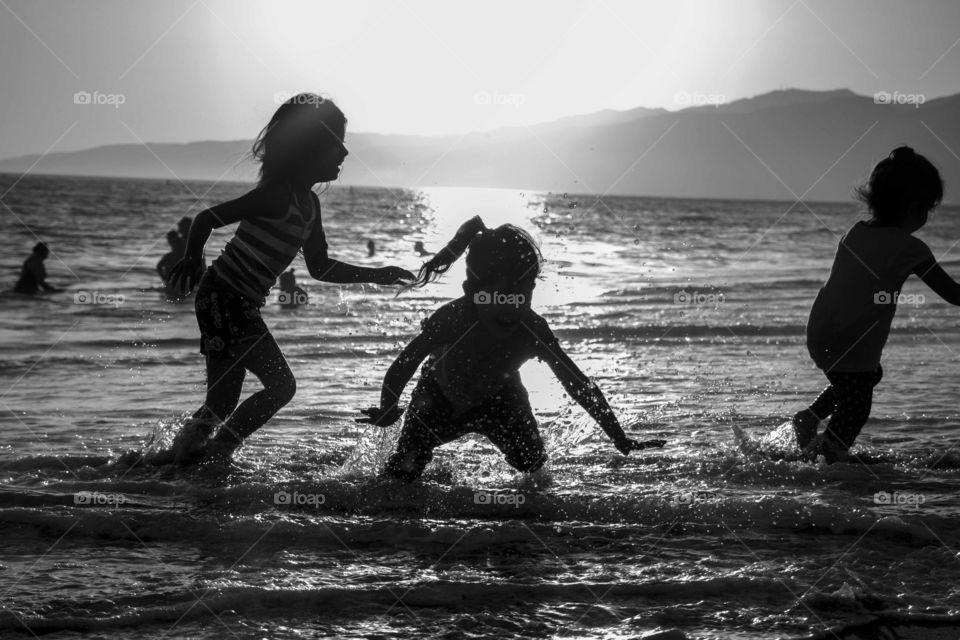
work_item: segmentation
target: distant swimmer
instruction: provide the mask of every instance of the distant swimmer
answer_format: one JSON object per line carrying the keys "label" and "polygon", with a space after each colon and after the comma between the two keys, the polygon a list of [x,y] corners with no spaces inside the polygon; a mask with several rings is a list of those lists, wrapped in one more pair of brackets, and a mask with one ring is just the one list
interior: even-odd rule
{"label": "distant swimmer", "polygon": [[167,285],[170,273],[173,267],[183,256],[185,245],[179,232],[175,230],[170,230],[166,236],[170,249],[160,260],[156,265],[157,272],[164,284]]}
{"label": "distant swimmer", "polygon": [[416,241],[414,247],[414,251],[418,253],[419,256],[433,255],[433,252],[428,251],[424,246],[424,243],[421,241]]}
{"label": "distant swimmer", "polygon": [[187,241],[189,237],[189,233],[192,223],[192,218],[189,216],[184,216],[177,222],[177,230],[176,230],[181,241],[181,251],[178,260],[182,258],[185,252]]}
{"label": "distant swimmer", "polygon": [[373,257],[376,253],[376,246],[374,240],[370,239],[367,243],[368,257]]}
{"label": "distant swimmer", "polygon": [[59,292],[63,290],[50,285],[46,281],[46,271],[43,263],[49,254],[49,249],[45,243],[39,242],[34,246],[32,254],[23,262],[20,277],[14,288],[14,292],[20,294],[35,295],[40,289],[48,293]]}
{"label": "distant swimmer", "polygon": [[292,268],[287,271],[280,274],[278,281],[281,292],[278,298],[279,304],[286,307],[295,307],[309,302],[309,297],[306,291],[301,287],[297,285],[294,270]]}

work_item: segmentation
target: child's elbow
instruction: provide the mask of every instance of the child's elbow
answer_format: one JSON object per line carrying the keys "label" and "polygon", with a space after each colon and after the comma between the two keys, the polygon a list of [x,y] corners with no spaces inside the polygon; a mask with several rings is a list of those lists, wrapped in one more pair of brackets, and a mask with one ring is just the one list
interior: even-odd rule
{"label": "child's elbow", "polygon": [[307,268],[309,275],[314,279],[320,281],[326,281],[330,271],[330,260],[326,258],[308,261]]}

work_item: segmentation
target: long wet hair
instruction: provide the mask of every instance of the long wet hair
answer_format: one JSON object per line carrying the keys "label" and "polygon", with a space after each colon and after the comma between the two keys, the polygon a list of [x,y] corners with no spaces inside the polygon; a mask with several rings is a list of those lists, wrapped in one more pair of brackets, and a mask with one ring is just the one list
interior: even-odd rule
{"label": "long wet hair", "polygon": [[925,213],[939,205],[942,199],[944,186],[939,171],[930,161],[907,146],[902,146],[895,149],[874,167],[866,183],[856,188],[855,192],[858,199],[866,205],[873,220],[883,225],[897,225],[904,219],[911,207],[918,207]]}
{"label": "long wet hair", "polygon": [[542,268],[543,258],[537,243],[528,232],[512,224],[505,224],[493,229],[488,229],[478,215],[463,224],[447,244],[420,268],[416,278],[407,288],[422,287],[435,280],[444,273],[466,252],[467,290],[478,291],[484,285],[504,278],[516,284],[531,282],[539,276]]}
{"label": "long wet hair", "polygon": [[346,117],[333,101],[312,93],[302,93],[291,97],[278,108],[267,125],[261,130],[252,146],[251,155],[260,162],[258,181],[260,186],[273,182],[290,182],[303,162],[325,145],[342,145],[346,126]]}

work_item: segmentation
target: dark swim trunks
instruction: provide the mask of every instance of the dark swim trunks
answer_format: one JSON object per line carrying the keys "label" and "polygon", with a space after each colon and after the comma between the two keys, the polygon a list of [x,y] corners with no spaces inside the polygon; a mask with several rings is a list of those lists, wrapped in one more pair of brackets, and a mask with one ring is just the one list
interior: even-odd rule
{"label": "dark swim trunks", "polygon": [[[390,476],[410,482],[418,478],[432,458],[434,448],[459,438],[468,433],[476,433],[486,436],[504,455],[507,462],[521,472],[532,472],[541,468],[547,458],[536,420],[532,412],[527,393],[518,376],[513,377],[494,397],[458,416],[430,373],[424,373],[412,395],[395,453],[387,460],[386,473]],[[405,468],[405,462],[412,462],[412,468]]]}
{"label": "dark swim trunks", "polygon": [[210,358],[238,358],[256,342],[264,336],[269,335],[269,331],[261,316],[260,307],[254,302],[233,289],[220,279],[213,268],[208,268],[201,280],[195,298],[195,307],[197,320],[201,335],[200,352]]}

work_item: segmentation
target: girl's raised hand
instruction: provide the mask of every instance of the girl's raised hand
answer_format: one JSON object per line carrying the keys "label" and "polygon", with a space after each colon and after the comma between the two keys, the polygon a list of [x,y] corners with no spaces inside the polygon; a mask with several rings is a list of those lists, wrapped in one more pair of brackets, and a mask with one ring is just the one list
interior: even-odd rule
{"label": "girl's raised hand", "polygon": [[372,424],[373,426],[386,427],[393,425],[403,415],[403,409],[394,404],[393,406],[385,410],[378,407],[372,407],[365,409],[360,409],[359,412],[367,416],[366,418],[358,418],[354,421],[358,423]]}
{"label": "girl's raised hand", "polygon": [[404,281],[411,282],[415,280],[416,276],[409,271],[399,267],[393,266],[389,266],[377,269],[377,275],[376,284],[385,285],[390,285],[405,284]]}
{"label": "girl's raised hand", "polygon": [[191,257],[184,257],[173,266],[170,271],[169,280],[174,287],[184,296],[191,292],[198,282],[203,272],[203,268],[202,261]]}
{"label": "girl's raised hand", "polygon": [[615,443],[616,448],[623,454],[626,455],[632,451],[645,449],[646,448],[662,448],[665,444],[667,440],[659,439],[655,439],[643,441],[638,441],[632,438],[625,438],[621,441]]}

